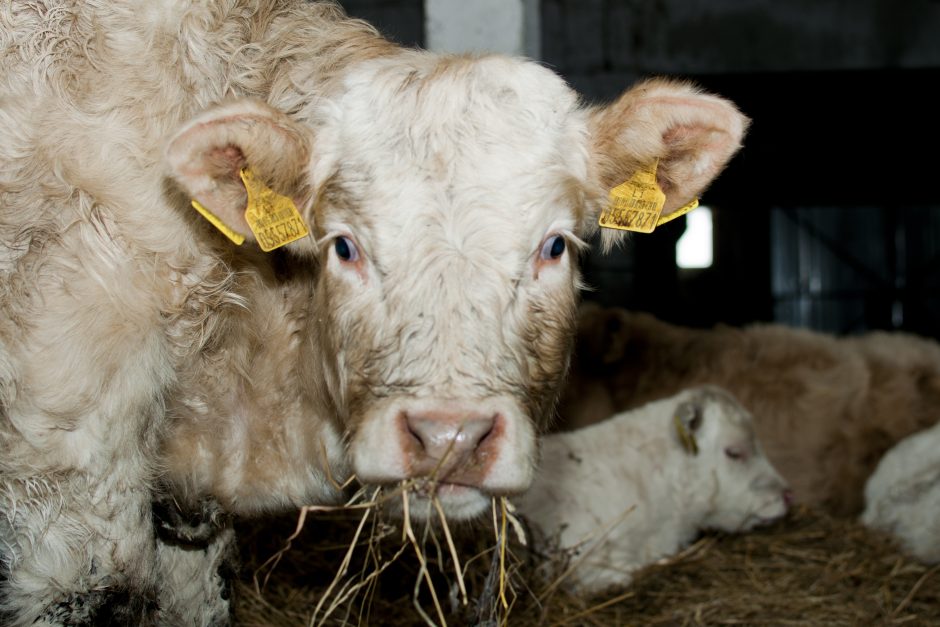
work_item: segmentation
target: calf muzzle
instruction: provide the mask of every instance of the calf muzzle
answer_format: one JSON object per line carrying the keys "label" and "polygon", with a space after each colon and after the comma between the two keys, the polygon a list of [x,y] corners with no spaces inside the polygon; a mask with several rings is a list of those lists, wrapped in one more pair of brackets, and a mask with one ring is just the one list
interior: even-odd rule
{"label": "calf muzzle", "polygon": [[411,477],[428,477],[438,482],[472,486],[478,486],[483,482],[491,460],[495,458],[500,444],[503,418],[499,415],[482,412],[465,412],[441,410],[403,411],[399,419],[399,440],[407,463],[405,468]]}

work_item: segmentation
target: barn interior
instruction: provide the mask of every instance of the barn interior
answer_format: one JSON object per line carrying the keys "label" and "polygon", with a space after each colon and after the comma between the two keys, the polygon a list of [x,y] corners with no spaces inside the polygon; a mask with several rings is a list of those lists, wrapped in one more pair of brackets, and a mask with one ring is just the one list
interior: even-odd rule
{"label": "barn interior", "polygon": [[[934,270],[940,262],[940,209],[931,183],[938,163],[931,140],[940,137],[940,124],[929,88],[940,80],[940,4],[934,0],[838,2],[793,2],[661,0],[654,2],[623,0],[541,0],[524,15],[540,25],[537,59],[563,76],[590,102],[612,101],[624,87],[648,76],[684,77],[735,102],[753,121],[742,149],[700,202],[711,210],[713,252],[709,266],[679,268],[676,247],[693,215],[674,221],[649,236],[634,235],[627,246],[608,255],[590,254],[583,265],[592,288],[584,297],[610,305],[645,310],[667,321],[694,326],[772,321],[840,334],[892,328],[940,338],[940,280]],[[347,0],[342,3],[350,14],[369,20],[389,36],[404,45],[426,46],[423,0]]]}
{"label": "barn interior", "polygon": [[[493,44],[502,11],[521,16],[513,46],[564,76],[590,102],[607,102],[640,78],[659,75],[686,78],[733,101],[753,121],[742,149],[701,200],[702,207],[647,234],[633,234],[626,246],[603,255],[596,245],[581,260],[589,289],[583,297],[601,304],[648,312],[665,321],[696,328],[770,322],[842,336],[876,330],[903,331],[938,340],[940,331],[940,201],[932,185],[940,162],[935,155],[940,129],[933,87],[940,84],[940,3],[936,0],[798,0],[781,4],[762,0],[478,0],[473,3],[439,0],[341,0],[348,14],[365,18],[400,44],[442,49],[450,31],[438,21],[451,11],[467,39]],[[455,614],[452,623],[507,624],[666,625],[737,624],[937,624],[940,620],[940,570],[905,555],[892,541],[848,520],[799,507],[784,521],[745,538],[709,534],[675,559],[655,566],[624,589],[591,599],[542,595],[516,583],[514,610],[496,615]],[[295,529],[296,517],[259,535],[248,530],[238,615],[240,624],[305,624],[334,576],[309,575],[339,561],[358,525],[358,514],[339,525],[330,513],[330,531],[311,517],[278,568],[258,570]],[[411,594],[423,572],[414,564],[382,579],[403,579],[369,588],[373,611],[358,597],[354,610],[334,614],[327,624],[440,624],[426,591],[427,618],[416,612]],[[463,5],[477,5],[491,27],[476,33]],[[487,591],[488,558],[477,573],[468,568],[467,582]],[[522,559],[515,572],[523,576],[534,568]],[[263,587],[255,575],[260,572],[270,578]]]}

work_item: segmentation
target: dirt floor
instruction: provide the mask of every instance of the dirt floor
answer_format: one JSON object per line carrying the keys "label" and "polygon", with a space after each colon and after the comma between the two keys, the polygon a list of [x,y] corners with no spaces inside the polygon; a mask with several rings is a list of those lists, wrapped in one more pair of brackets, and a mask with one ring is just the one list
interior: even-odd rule
{"label": "dirt floor", "polygon": [[[851,521],[840,520],[800,507],[777,525],[741,536],[706,535],[677,557],[639,572],[630,586],[587,600],[566,594],[554,574],[546,575],[548,559],[534,555],[521,545],[512,518],[495,502],[491,520],[453,530],[452,543],[438,525],[436,534],[416,524],[405,535],[400,521],[384,520],[372,510],[308,513],[300,526],[296,516],[239,525],[243,575],[236,589],[236,625],[410,625],[433,624],[497,626],[560,625],[940,625],[940,565],[929,567],[901,555],[890,540]],[[283,552],[288,538],[300,527],[298,535]],[[457,577],[453,556],[457,556],[462,576]],[[554,573],[564,570],[564,564],[553,563]],[[429,594],[428,580],[433,582],[435,595]],[[348,555],[345,571],[336,576]],[[496,538],[509,538],[505,546]],[[276,565],[270,559],[280,552]]]}

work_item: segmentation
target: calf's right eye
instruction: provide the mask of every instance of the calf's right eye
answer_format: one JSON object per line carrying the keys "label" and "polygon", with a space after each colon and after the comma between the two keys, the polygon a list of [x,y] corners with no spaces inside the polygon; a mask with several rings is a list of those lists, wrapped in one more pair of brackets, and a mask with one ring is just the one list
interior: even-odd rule
{"label": "calf's right eye", "polygon": [[334,250],[341,261],[351,263],[356,262],[359,258],[359,252],[354,242],[349,237],[343,236],[339,236],[335,239],[334,246]]}
{"label": "calf's right eye", "polygon": [[735,446],[729,446],[724,449],[724,453],[729,459],[737,461],[746,461],[748,456],[746,452],[740,448]]}

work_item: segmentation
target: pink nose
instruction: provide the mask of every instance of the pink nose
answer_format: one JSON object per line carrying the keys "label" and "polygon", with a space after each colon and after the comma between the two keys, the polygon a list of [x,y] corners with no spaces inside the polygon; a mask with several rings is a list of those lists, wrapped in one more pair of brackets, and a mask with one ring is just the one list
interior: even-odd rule
{"label": "pink nose", "polygon": [[438,480],[473,485],[479,484],[486,472],[488,460],[494,456],[498,438],[499,416],[459,412],[435,411],[405,412],[403,445],[410,462],[410,476],[432,476]]}
{"label": "pink nose", "polygon": [[786,506],[789,507],[793,505],[794,501],[794,495],[792,489],[785,489],[783,493],[783,499]]}

